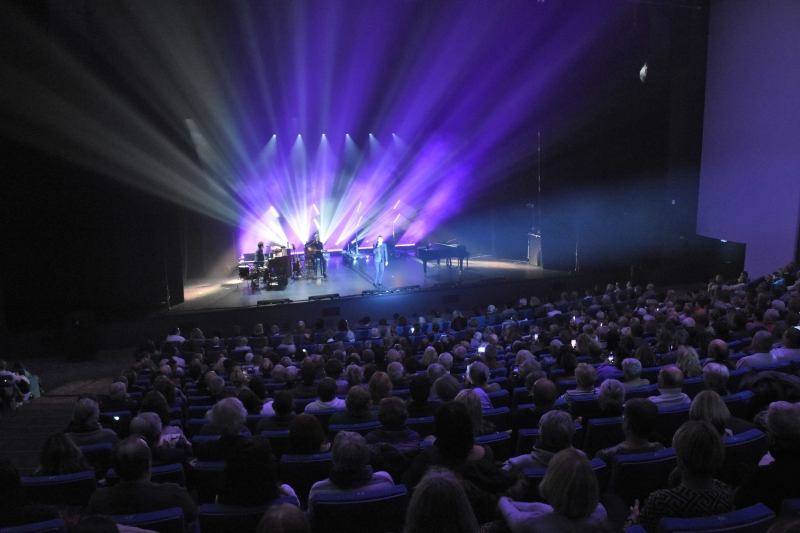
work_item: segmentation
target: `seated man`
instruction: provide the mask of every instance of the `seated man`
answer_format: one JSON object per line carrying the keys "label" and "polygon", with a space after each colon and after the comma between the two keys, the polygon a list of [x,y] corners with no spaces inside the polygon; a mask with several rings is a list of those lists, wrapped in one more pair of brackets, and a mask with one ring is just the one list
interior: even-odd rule
{"label": "seated man", "polygon": [[100,411],[106,413],[110,412],[129,411],[133,414],[137,413],[138,405],[127,393],[127,387],[124,382],[118,381],[110,386],[107,397],[100,403],[99,407]]}
{"label": "seated man", "polygon": [[140,436],[132,435],[118,444],[114,452],[114,468],[121,481],[113,487],[99,488],[93,494],[85,511],[86,514],[118,515],[134,514],[164,510],[177,507],[182,508],[187,532],[193,532],[197,518],[197,507],[185,489],[174,483],[152,483],[150,480],[152,472],[152,457],[150,448]]}
{"label": "seated man", "polygon": [[488,384],[489,369],[486,365],[480,362],[475,362],[468,366],[466,376],[467,386],[473,390],[479,397],[481,401],[481,406],[484,411],[493,409],[493,405],[487,393],[499,391],[501,388],[497,383]]}
{"label": "seated man", "polygon": [[708,363],[703,369],[702,376],[706,390],[717,392],[721,396],[726,396],[730,394],[729,390],[727,388],[727,384],[729,377],[729,373],[728,368],[723,365],[716,363]]}
{"label": "seated man", "polygon": [[640,361],[634,358],[628,358],[623,360],[622,367],[624,378],[622,381],[626,388],[633,388],[650,385],[649,380],[641,377],[642,369],[642,365]]}
{"label": "seated man", "polygon": [[655,429],[658,423],[658,409],[654,403],[642,398],[634,398],[625,403],[622,424],[622,428],[625,438],[621,443],[615,446],[598,451],[596,457],[610,465],[614,456],[653,452],[663,449],[663,445],[657,442],[651,442],[647,439]]}
{"label": "seated man", "polygon": [[391,362],[387,368],[387,373],[392,383],[392,390],[403,390],[409,388],[409,381],[404,378],[404,368],[402,363],[398,362]]}
{"label": "seated man", "polygon": [[219,439],[198,442],[193,448],[197,458],[202,461],[224,461],[235,446],[245,439],[252,439],[269,448],[269,441],[261,436],[248,437],[246,431],[246,420],[247,412],[241,401],[236,398],[225,398],[216,404],[211,412],[211,423],[204,426],[200,434],[209,435],[220,435]]}
{"label": "seated man", "polygon": [[318,395],[317,387],[315,383],[317,372],[316,366],[310,361],[306,360],[300,370],[301,383],[290,391],[295,399],[303,399],[316,398]]}
{"label": "seated man", "polygon": [[553,456],[560,451],[571,447],[575,431],[574,422],[568,413],[558,410],[553,410],[543,415],[539,424],[540,433],[531,453],[511,458],[505,462],[502,469],[518,475],[524,468],[546,468]]}
{"label": "seated man", "polygon": [[336,397],[338,386],[334,378],[326,377],[317,385],[317,391],[318,399],[309,404],[305,408],[305,412],[320,411],[335,409],[346,409],[346,401]]}
{"label": "seated man", "polygon": [[790,498],[800,498],[800,405],[781,401],[771,403],[767,411],[765,422],[770,452],[757,468],[744,477],[735,496],[736,508],[742,508],[761,502],[769,507],[777,514],[780,510],[782,500]]}
{"label": "seated man", "polygon": [[191,467],[189,461],[189,455],[185,449],[181,447],[165,447],[159,445],[162,432],[162,424],[158,414],[150,412],[144,412],[132,419],[129,428],[131,434],[141,436],[151,449],[153,467],[161,466],[179,463],[183,465],[184,470],[187,480],[191,478],[189,471]]}
{"label": "seated man", "polygon": [[536,379],[537,375],[531,374],[526,377],[526,385],[531,399],[520,403],[528,403],[530,400],[535,405],[535,409],[518,409],[514,415],[511,424],[515,443],[520,429],[535,428],[539,427],[539,422],[543,415],[554,408],[554,404],[558,397],[557,388],[553,382],[545,378]]}
{"label": "seated man", "polygon": [[800,359],[800,330],[790,326],[784,333],[782,338],[783,342],[783,347],[774,348],[771,352],[775,357],[777,362],[790,361],[796,359]]}
{"label": "seated man", "polygon": [[772,336],[770,332],[763,330],[756,333],[753,338],[750,348],[756,352],[751,355],[740,358],[736,363],[736,368],[747,368],[751,369],[756,366],[763,365],[769,365],[777,363],[776,357],[771,353],[773,342]]}
{"label": "seated man", "polygon": [[594,395],[598,393],[594,385],[596,377],[596,372],[594,367],[586,363],[579,363],[575,369],[575,376],[577,388],[573,390],[569,390],[559,398],[564,399],[569,406],[573,398],[577,397]]}
{"label": "seated man", "polygon": [[682,390],[684,380],[682,371],[677,367],[673,365],[667,365],[660,370],[658,380],[658,388],[660,395],[648,397],[648,400],[654,402],[659,407],[671,406],[691,403],[691,399]]}
{"label": "seated man", "polygon": [[73,419],[65,430],[67,437],[77,446],[83,446],[95,444],[99,444],[107,442],[116,445],[121,440],[113,430],[104,428],[99,424],[99,409],[98,405],[94,400],[87,398],[83,398],[77,402],[73,412]]}
{"label": "seated man", "polygon": [[367,434],[366,441],[371,451],[380,452],[380,444],[389,444],[401,452],[418,449],[420,440],[419,434],[405,425],[408,418],[408,412],[403,401],[397,397],[391,397],[381,400],[378,413],[378,419],[381,423],[381,427]]}

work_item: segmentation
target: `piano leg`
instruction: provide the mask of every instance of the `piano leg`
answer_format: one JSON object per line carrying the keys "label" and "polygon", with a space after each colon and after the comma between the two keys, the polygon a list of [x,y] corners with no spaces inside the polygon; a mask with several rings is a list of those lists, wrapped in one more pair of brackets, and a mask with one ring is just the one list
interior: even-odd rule
{"label": "piano leg", "polygon": [[424,275],[428,274],[427,273],[427,261],[423,261],[423,267]]}

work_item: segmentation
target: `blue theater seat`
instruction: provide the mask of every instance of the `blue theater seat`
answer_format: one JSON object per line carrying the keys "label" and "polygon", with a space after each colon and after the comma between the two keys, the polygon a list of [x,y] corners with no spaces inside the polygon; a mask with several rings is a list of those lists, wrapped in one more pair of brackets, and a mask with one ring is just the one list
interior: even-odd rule
{"label": "blue theater seat", "polygon": [[310,514],[313,532],[318,533],[384,533],[392,531],[401,531],[408,503],[408,492],[403,484],[381,490],[340,494],[318,494],[312,499],[313,510]]}
{"label": "blue theater seat", "polygon": [[510,407],[510,400],[511,396],[507,390],[501,390],[487,394],[491,401],[493,408],[498,409],[496,408]]}
{"label": "blue theater seat", "polygon": [[[547,468],[524,468],[523,473],[529,484],[526,494],[527,496],[526,501],[542,502],[543,500],[538,491],[539,486],[546,473]],[[600,459],[592,459],[590,462],[600,484],[602,490],[608,475],[608,467],[605,462]]]}
{"label": "blue theater seat", "polygon": [[0,529],[0,532],[5,533],[66,533],[66,527],[65,523],[61,518],[53,520],[20,526],[5,528]]}
{"label": "blue theater seat", "polygon": [[759,461],[768,451],[768,440],[765,434],[756,428],[740,434],[724,438],[726,454],[723,465],[716,477],[732,486],[737,486],[745,474],[757,466]]}
{"label": "blue theater seat", "polygon": [[203,504],[198,507],[198,519],[200,531],[204,533],[255,533],[258,525],[264,514],[272,505],[291,504],[295,502],[294,497],[286,496],[278,499],[268,504],[256,506],[225,505],[215,504]]}
{"label": "blue theater seat", "polygon": [[[186,482],[183,464],[176,463],[152,468],[151,481],[155,483],[175,483],[185,488]],[[106,486],[110,487],[115,485],[120,481],[114,469],[109,469],[106,475]]]}
{"label": "blue theater seat", "polygon": [[511,457],[512,451],[512,440],[510,434],[507,432],[500,432],[482,436],[475,438],[475,444],[485,446],[491,448],[495,458],[495,460],[504,461]]}
{"label": "blue theater seat", "polygon": [[773,512],[763,504],[756,505],[728,513],[700,518],[664,518],[659,521],[658,533],[691,533],[695,532],[720,533],[765,533],[770,527],[776,518]]}
{"label": "blue theater seat", "polygon": [[294,489],[303,507],[306,506],[310,489],[314,483],[328,478],[332,466],[331,453],[320,453],[322,454],[302,455],[284,454],[279,461],[279,469],[282,481]]}
{"label": "blue theater seat", "polygon": [[656,490],[666,487],[668,476],[677,465],[676,455],[672,447],[663,450],[641,454],[615,456],[611,468],[608,492],[620,496],[627,505],[633,505],[635,498],[643,502],[649,494]]}
{"label": "blue theater seat", "polygon": [[98,479],[102,479],[105,473],[109,468],[111,464],[113,447],[110,442],[96,444],[83,446],[78,446],[82,454],[93,467]]}
{"label": "blue theater seat", "polygon": [[585,439],[582,448],[588,457],[593,457],[599,450],[614,446],[620,443],[624,440],[624,434],[622,428],[622,417],[614,417],[612,418],[602,418],[589,420],[586,425]]}
{"label": "blue theater seat", "polygon": [[[381,425],[378,420],[354,424],[334,424],[329,426],[329,433],[330,441],[332,442],[338,432],[343,431],[348,431],[358,433],[363,436],[365,436],[370,432],[381,427]],[[421,420],[419,419],[408,419],[407,422],[414,420]],[[432,422],[432,416],[431,418],[431,424]]]}
{"label": "blue theater seat", "polygon": [[691,404],[662,407],[658,408],[659,416],[657,428],[658,433],[668,442],[671,442],[672,438],[679,427],[685,422],[689,420],[689,412]]}
{"label": "blue theater seat", "polygon": [[185,524],[182,508],[172,508],[166,510],[144,513],[112,516],[111,518],[118,524],[135,527],[160,533],[185,533]]}
{"label": "blue theater seat", "polygon": [[272,453],[279,459],[283,454],[288,452],[289,448],[289,430],[277,430],[273,431],[265,431],[260,434],[268,439]]}
{"label": "blue theater seat", "polygon": [[21,479],[24,492],[30,500],[39,503],[50,505],[60,504],[82,506],[87,505],[90,498],[97,486],[95,471],[77,473],[55,476],[25,477]]}
{"label": "blue theater seat", "polygon": [[755,397],[754,393],[748,390],[737,393],[724,396],[722,398],[729,410],[731,415],[736,417],[743,418],[747,418],[747,410],[749,402]]}
{"label": "blue theater seat", "polygon": [[507,430],[509,425],[510,411],[509,407],[502,407],[483,411],[483,418],[493,424],[498,432]]}
{"label": "blue theater seat", "polygon": [[198,503],[202,504],[207,503],[214,503],[218,491],[219,481],[225,466],[225,462],[212,462],[198,461],[195,465],[195,476],[197,487]]}

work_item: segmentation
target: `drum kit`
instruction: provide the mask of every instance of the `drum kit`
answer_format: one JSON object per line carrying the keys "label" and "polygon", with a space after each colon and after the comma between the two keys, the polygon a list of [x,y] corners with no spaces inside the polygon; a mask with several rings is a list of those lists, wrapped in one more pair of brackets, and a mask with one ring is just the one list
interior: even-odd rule
{"label": "drum kit", "polygon": [[291,250],[286,246],[271,246],[265,256],[265,261],[263,265],[256,265],[254,254],[246,254],[242,256],[238,268],[238,278],[243,281],[249,281],[254,289],[261,289],[261,279],[265,282],[267,290],[276,287],[285,288],[289,275],[293,280],[322,278],[321,270],[315,267],[315,257],[317,252],[323,252],[323,250],[318,250],[313,246],[309,246],[301,253],[295,252],[295,246],[291,244]]}

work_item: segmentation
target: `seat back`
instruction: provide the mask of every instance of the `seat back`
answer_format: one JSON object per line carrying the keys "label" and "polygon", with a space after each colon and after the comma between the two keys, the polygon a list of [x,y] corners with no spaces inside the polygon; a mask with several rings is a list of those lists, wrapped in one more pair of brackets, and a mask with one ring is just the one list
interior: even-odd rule
{"label": "seat back", "polygon": [[597,415],[600,411],[600,407],[597,395],[591,395],[587,396],[579,396],[573,397],[569,407],[572,418],[576,419],[581,416],[583,421],[587,421],[591,418]]}
{"label": "seat back", "polygon": [[683,392],[687,394],[690,398],[694,399],[694,397],[705,389],[705,385],[702,376],[698,376],[693,378],[689,378],[684,381]]}
{"label": "seat back", "polygon": [[[539,435],[539,428],[527,428],[519,430],[516,451],[516,455],[522,455],[528,453],[530,453]],[[574,423],[575,433],[573,439],[573,447],[579,447],[579,443],[583,441],[584,429],[580,423],[576,422]]]}
{"label": "seat back", "polygon": [[398,485],[381,490],[350,493],[322,493],[315,495],[311,503],[313,510],[310,514],[312,529],[315,533],[382,533],[402,530],[409,498],[405,485]]}
{"label": "seat back", "polygon": [[294,497],[284,497],[267,504],[256,506],[225,505],[215,504],[203,504],[198,507],[199,528],[202,533],[254,533],[262,517],[269,507],[286,503],[294,503]]}
{"label": "seat back", "polygon": [[729,371],[728,390],[735,392],[738,392],[743,376],[748,373],[751,369],[744,367]]}
{"label": "seat back", "polygon": [[417,432],[421,439],[433,434],[434,430],[434,419],[433,415],[428,417],[408,418],[406,422],[407,427]]}
{"label": "seat back", "polygon": [[483,410],[483,418],[493,424],[497,431],[507,431],[509,424],[510,412],[510,408],[506,407],[502,407],[489,410]]}
{"label": "seat back", "polygon": [[210,419],[200,418],[198,419],[194,418],[190,418],[187,422],[186,427],[185,436],[190,440],[195,436],[199,435],[204,425],[210,423]]}
{"label": "seat back", "polygon": [[512,449],[512,442],[511,435],[507,432],[500,432],[482,436],[475,438],[475,444],[490,447],[496,460],[504,461],[511,457]]}
{"label": "seat back", "polygon": [[113,448],[111,443],[107,442],[92,445],[78,446],[82,454],[93,467],[95,471],[97,479],[101,479],[108,470],[111,464]]}
{"label": "seat back", "polygon": [[280,460],[280,472],[282,480],[294,489],[302,505],[306,506],[310,489],[314,483],[328,478],[332,466],[331,453],[320,453],[322,454],[300,455],[284,454]]}
{"label": "seat back", "polygon": [[101,425],[105,428],[113,430],[120,438],[124,438],[128,436],[128,429],[132,416],[131,411],[120,411],[116,412],[101,412],[98,419]]}
{"label": "seat back", "polygon": [[657,428],[658,433],[668,442],[671,442],[672,438],[679,427],[685,422],[689,420],[689,414],[690,404],[682,404],[684,405],[670,406],[659,408],[659,418]]}
{"label": "seat back", "polygon": [[295,412],[297,415],[301,414],[305,411],[305,407],[309,404],[314,402],[319,398],[311,398],[295,399],[294,402],[295,408]]}
{"label": "seat back", "polygon": [[0,529],[4,533],[66,533],[66,523],[61,519],[55,519],[53,520],[19,526]]}
{"label": "seat back", "polygon": [[575,390],[577,387],[577,381],[574,379],[559,379],[556,384],[559,396],[564,394],[570,390]]}
{"label": "seat back", "polygon": [[752,391],[748,390],[733,394],[722,397],[722,398],[729,410],[731,415],[740,418],[746,418],[748,406],[749,403],[755,395]]}
{"label": "seat back", "polygon": [[166,510],[144,513],[125,515],[112,516],[111,518],[118,524],[135,527],[160,533],[185,533],[185,524],[182,508],[172,508]]}
{"label": "seat back", "polygon": [[320,423],[324,432],[327,433],[329,429],[329,421],[332,415],[338,413],[346,411],[342,408],[343,409],[334,409],[311,411],[307,411],[307,414],[313,415]]}
{"label": "seat back", "polygon": [[195,465],[195,476],[197,487],[198,503],[214,503],[217,494],[219,483],[225,464],[224,462],[210,462],[198,461]]}
{"label": "seat back", "polygon": [[[364,436],[370,432],[381,427],[380,421],[374,420],[376,421],[372,421],[354,424],[333,424],[329,426],[329,440],[332,442],[336,435],[341,431],[345,431],[354,432]],[[413,420],[419,420],[417,419],[408,419],[407,422]]]}
{"label": "seat back", "polygon": [[769,508],[762,504],[758,504],[725,514],[695,518],[664,518],[659,521],[658,533],[689,533],[694,532],[723,533],[765,533],[776,519],[775,515]]}
{"label": "seat back", "polygon": [[488,396],[492,404],[493,408],[498,409],[496,408],[509,407],[510,405],[510,400],[511,396],[507,390],[502,390],[494,392],[488,393]]}
{"label": "seat back", "polygon": [[273,431],[265,431],[260,434],[268,439],[272,453],[278,458],[289,451],[289,430],[277,430]]}
{"label": "seat back", "polygon": [[517,387],[513,389],[511,403],[511,407],[513,411],[521,404],[525,404],[533,400],[529,395],[528,390],[524,387]]}
{"label": "seat back", "polygon": [[90,498],[96,488],[97,484],[94,470],[80,473],[54,476],[30,477],[25,477],[21,479],[24,492],[31,501],[49,505],[61,504],[81,506],[87,505]]}
{"label": "seat back", "polygon": [[187,417],[190,419],[205,419],[207,412],[213,409],[214,405],[204,405],[202,406],[189,406],[187,409]]}
{"label": "seat back", "polygon": [[654,491],[666,487],[668,476],[677,465],[676,454],[672,448],[667,448],[659,451],[632,455],[618,455],[614,457],[608,488],[609,493],[618,495],[625,501],[626,505],[633,505],[635,498],[643,502],[648,495]]}
{"label": "seat back", "polygon": [[392,396],[398,397],[399,398],[405,401],[409,399],[410,397],[410,389],[406,388],[407,389],[395,389],[391,391]]}
{"label": "seat back", "polygon": [[744,474],[757,466],[760,459],[768,450],[768,440],[765,434],[757,429],[753,429],[741,434],[723,438],[726,452],[723,465],[716,477],[732,486],[738,486]]}
{"label": "seat back", "polygon": [[[174,483],[184,487],[186,486],[185,472],[181,463],[176,463],[152,468],[151,481],[155,483]],[[106,474],[106,486],[110,487],[115,485],[119,482],[119,478],[114,469],[109,469]]]}
{"label": "seat back", "polygon": [[585,437],[582,450],[586,453],[587,457],[593,457],[600,450],[617,445],[624,440],[624,434],[621,427],[622,421],[622,417],[592,419],[587,422]]}
{"label": "seat back", "polygon": [[645,398],[659,394],[658,393],[658,385],[656,384],[649,385],[638,387],[626,388],[625,400],[627,401],[633,398]]}

